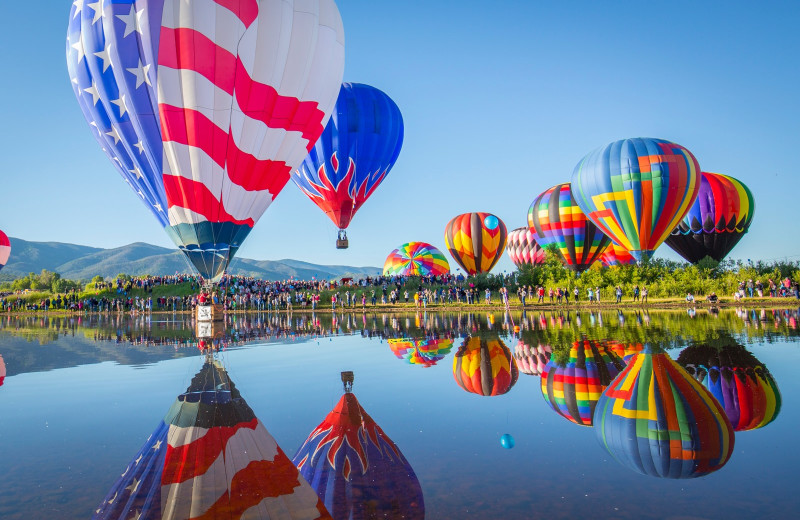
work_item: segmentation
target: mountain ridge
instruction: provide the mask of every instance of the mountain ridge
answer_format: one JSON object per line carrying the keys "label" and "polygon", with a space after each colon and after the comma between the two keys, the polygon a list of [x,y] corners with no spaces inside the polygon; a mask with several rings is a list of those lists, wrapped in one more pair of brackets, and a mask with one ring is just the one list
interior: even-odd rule
{"label": "mountain ridge", "polygon": [[[0,271],[0,281],[12,280],[26,275],[31,272],[38,273],[43,269],[59,273],[64,278],[79,280],[88,280],[98,275],[111,279],[121,273],[137,276],[147,274],[160,276],[193,271],[185,256],[179,251],[141,242],[110,249],[58,242],[36,242],[10,237],[11,253],[8,264]],[[234,258],[228,270],[229,274],[255,277],[267,280],[281,280],[293,277],[300,279],[330,279],[348,276],[359,277],[380,274],[381,268],[369,266],[323,265],[293,259],[271,260],[259,260],[244,258]]]}

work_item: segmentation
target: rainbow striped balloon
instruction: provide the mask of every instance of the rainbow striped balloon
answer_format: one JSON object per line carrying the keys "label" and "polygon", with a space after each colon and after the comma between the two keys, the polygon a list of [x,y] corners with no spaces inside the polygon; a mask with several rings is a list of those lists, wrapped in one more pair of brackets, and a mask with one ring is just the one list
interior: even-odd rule
{"label": "rainbow striped balloon", "polygon": [[451,270],[449,264],[443,253],[435,247],[425,242],[408,242],[395,249],[388,255],[384,264],[383,275],[420,276],[436,276],[446,274]]}
{"label": "rainbow striped balloon", "polygon": [[598,259],[611,241],[594,223],[589,220],[573,199],[569,182],[555,186],[540,194],[532,203],[528,212],[528,223],[531,230],[535,231],[537,242],[544,248],[552,244],[556,246],[560,254],[562,262],[566,268],[579,273],[585,271]]}
{"label": "rainbow striped balloon", "polygon": [[506,244],[506,250],[513,263],[518,267],[525,264],[535,265],[544,263],[546,259],[545,251],[541,247],[535,240],[535,233],[531,231],[528,227],[521,227],[515,229],[508,233]]}
{"label": "rainbow striped balloon", "polygon": [[478,212],[462,214],[452,219],[447,225],[445,231],[446,246],[450,254],[465,271],[469,275],[488,272],[492,269],[501,256],[505,247],[507,233],[505,224],[498,217],[489,213]]}
{"label": "rainbow striped balloon", "polygon": [[584,426],[591,426],[595,406],[602,392],[624,367],[624,361],[607,347],[606,343],[584,339],[573,343],[566,363],[560,363],[551,357],[541,374],[541,389],[543,396],[552,409],[571,422]]}
{"label": "rainbow striped balloon", "polygon": [[614,241],[628,250],[639,261],[650,259],[655,250],[670,234],[684,217],[696,199],[700,185],[700,169],[696,159],[685,147],[662,139],[635,138],[620,140],[598,149],[585,156],[574,169],[571,181],[575,201],[592,222]]}
{"label": "rainbow striped balloon", "polygon": [[723,409],[710,392],[660,349],[647,346],[642,352],[634,356],[626,368],[602,394],[594,412],[594,424],[599,441],[615,459],[623,465],[643,474],[664,478],[691,478],[703,476],[718,470],[726,464],[732,454],[734,445],[734,430]]}

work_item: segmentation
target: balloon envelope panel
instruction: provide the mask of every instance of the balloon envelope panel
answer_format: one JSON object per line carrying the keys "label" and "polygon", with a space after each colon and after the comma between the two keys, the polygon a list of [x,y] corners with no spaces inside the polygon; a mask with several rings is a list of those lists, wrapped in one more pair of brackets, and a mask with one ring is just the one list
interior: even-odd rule
{"label": "balloon envelope panel", "polygon": [[634,138],[617,141],[590,153],[582,159],[574,169],[571,181],[576,202],[591,220],[609,237],[629,251],[639,261],[649,259],[655,250],[669,235],[684,217],[695,200],[700,186],[700,169],[696,159],[685,147],[662,139]]}
{"label": "balloon envelope panel", "polygon": [[422,242],[410,242],[400,246],[388,255],[384,264],[383,274],[389,276],[393,275],[408,276],[437,276],[445,274],[450,271],[449,263],[442,252],[432,245]]}
{"label": "balloon envelope panel", "polygon": [[599,441],[618,462],[642,474],[665,478],[692,478],[706,475],[722,468],[730,458],[734,445],[734,431],[719,403],[708,391],[665,353],[646,347],[644,351],[634,356],[626,368],[603,393],[594,412],[594,426]]}
{"label": "balloon envelope panel", "polygon": [[552,358],[541,372],[541,389],[543,397],[553,410],[571,422],[585,426],[591,426],[593,412],[602,392],[625,366],[622,359],[615,354],[603,343],[591,340],[574,341],[569,353],[568,361],[562,363]]}
{"label": "balloon envelope panel", "polygon": [[400,110],[391,98],[377,88],[357,83],[344,83],[341,87],[334,111],[323,133],[301,165],[292,175],[293,182],[341,229],[347,228],[357,211],[385,179],[399,156],[404,136],[403,120]]}
{"label": "balloon envelope panel", "polygon": [[515,229],[508,233],[506,249],[508,255],[514,264],[518,267],[525,264],[535,265],[544,263],[546,259],[545,251],[540,246],[535,239],[535,233],[527,227],[522,227]]}
{"label": "balloon envelope panel", "polygon": [[718,261],[725,258],[748,230],[752,220],[755,208],[754,197],[748,187],[733,177],[714,173],[702,172],[698,197],[685,217],[666,240],[667,244],[689,262],[695,263],[708,256]]}
{"label": "balloon envelope panel", "polygon": [[397,446],[367,413],[352,393],[345,393],[334,408],[310,434],[293,459],[303,477],[310,483],[335,519],[364,520],[374,518],[396,518],[421,519],[425,517],[423,496],[420,484],[411,466]]}
{"label": "balloon envelope panel", "polygon": [[538,196],[531,205],[528,212],[528,225],[536,234],[536,240],[545,248],[554,244],[566,268],[579,273],[587,269],[599,258],[610,242],[609,238],[591,221],[586,216],[574,201],[569,182],[554,186]]}
{"label": "balloon envelope panel", "polygon": [[456,383],[463,389],[468,392],[484,396],[493,396],[505,394],[513,387],[518,378],[518,369],[513,356],[507,346],[499,339],[485,339],[478,337],[467,337],[454,356],[453,372]]}
{"label": "balloon envelope panel", "polygon": [[464,270],[469,275],[488,272],[492,269],[501,256],[506,245],[507,231],[504,223],[497,217],[489,213],[478,212],[462,214],[452,219],[447,225],[445,231],[445,238],[446,246],[451,256]]}
{"label": "balloon envelope panel", "polygon": [[693,345],[683,350],[678,358],[678,363],[682,366],[713,395],[722,406],[735,431],[745,431],[761,428],[774,421],[780,412],[782,400],[780,392],[774,378],[764,365],[741,345],[731,344],[720,347],[704,345]]}
{"label": "balloon envelope panel", "polygon": [[626,249],[616,244],[612,241],[610,245],[606,249],[601,256],[600,260],[605,267],[624,265],[632,265],[637,263],[636,258]]}
{"label": "balloon envelope panel", "polygon": [[232,2],[165,0],[141,0],[133,2],[74,2],[68,23],[67,63],[74,93],[94,136],[121,175],[205,279],[218,280],[246,236],[289,179],[291,170],[300,164],[324,129],[340,87],[344,62],[344,37],[340,16],[333,0]]}

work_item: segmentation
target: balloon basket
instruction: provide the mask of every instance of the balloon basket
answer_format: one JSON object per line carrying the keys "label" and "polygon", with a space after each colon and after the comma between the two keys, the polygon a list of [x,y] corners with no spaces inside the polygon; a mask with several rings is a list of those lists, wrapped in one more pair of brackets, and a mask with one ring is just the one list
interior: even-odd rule
{"label": "balloon basket", "polygon": [[346,231],[344,229],[340,229],[338,233],[338,237],[336,241],[336,249],[347,249],[349,246],[349,241],[346,235]]}
{"label": "balloon basket", "polygon": [[223,309],[221,305],[216,304],[214,305],[197,305],[195,312],[195,316],[198,323],[203,322],[223,321]]}

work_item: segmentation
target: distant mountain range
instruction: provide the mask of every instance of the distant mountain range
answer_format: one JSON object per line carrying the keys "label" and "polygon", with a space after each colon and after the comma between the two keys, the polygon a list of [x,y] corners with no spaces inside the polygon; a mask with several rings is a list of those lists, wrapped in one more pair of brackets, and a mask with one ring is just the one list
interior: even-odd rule
{"label": "distant mountain range", "polygon": [[[170,275],[176,272],[191,272],[190,268],[183,254],[179,251],[143,243],[135,243],[112,249],[106,249],[56,242],[33,242],[11,237],[11,256],[8,263],[0,272],[0,281],[16,279],[31,272],[39,273],[43,269],[59,273],[63,278],[78,280],[88,280],[98,275],[111,279],[122,272],[131,275]],[[309,280],[313,277],[319,279],[333,279],[348,276],[359,277],[377,275],[381,270],[377,267],[329,266],[288,259],[275,261],[235,258],[228,272],[235,275],[251,276],[268,280],[282,280],[292,277]]]}

